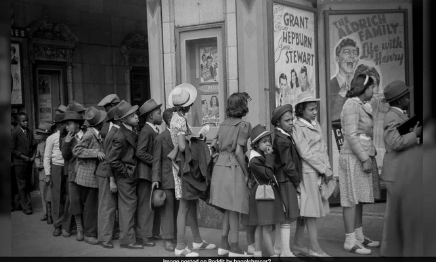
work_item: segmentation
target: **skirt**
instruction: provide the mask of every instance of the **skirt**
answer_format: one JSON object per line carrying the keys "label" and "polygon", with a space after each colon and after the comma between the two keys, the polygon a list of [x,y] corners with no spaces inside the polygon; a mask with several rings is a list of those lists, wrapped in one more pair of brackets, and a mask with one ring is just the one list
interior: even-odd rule
{"label": "skirt", "polygon": [[353,154],[340,154],[339,163],[339,179],[340,191],[341,207],[352,207],[359,203],[374,203],[374,199],[380,199],[380,185],[377,162],[375,157],[371,157],[372,163],[372,173],[365,173],[363,170],[363,164],[357,156]]}
{"label": "skirt", "polygon": [[279,183],[280,192],[284,207],[285,213],[285,220],[293,222],[294,221],[299,217],[300,217],[300,213],[298,204],[298,200],[296,188],[294,186],[290,181],[285,182]]}
{"label": "skirt", "polygon": [[279,192],[277,186],[273,186],[273,190],[275,198],[274,200],[256,200],[255,196],[258,186],[256,185],[250,190],[249,205],[249,212],[248,216],[244,216],[242,220],[243,224],[251,226],[264,225],[273,225],[277,223],[282,223],[285,221],[283,203]]}
{"label": "skirt", "polygon": [[327,200],[323,200],[320,193],[318,181],[319,174],[316,172],[304,172],[302,177],[302,181],[300,182],[301,196],[300,215],[304,217],[312,217],[317,218],[326,216],[329,212],[329,203]]}

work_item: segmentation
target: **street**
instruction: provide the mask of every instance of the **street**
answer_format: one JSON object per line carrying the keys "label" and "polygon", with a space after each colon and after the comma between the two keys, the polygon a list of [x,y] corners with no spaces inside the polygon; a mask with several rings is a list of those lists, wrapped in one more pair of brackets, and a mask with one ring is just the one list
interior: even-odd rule
{"label": "street", "polygon": [[[147,247],[141,250],[134,250],[119,248],[119,241],[114,241],[115,249],[106,249],[98,245],[93,246],[86,243],[76,241],[74,231],[69,238],[60,237],[53,237],[52,234],[54,229],[52,225],[47,225],[45,221],[40,221],[42,214],[41,199],[38,191],[32,192],[32,204],[35,212],[31,215],[26,215],[21,211],[11,212],[12,256],[43,256],[86,257],[92,256],[117,257],[126,257],[173,256],[175,254],[165,251],[162,245],[162,241],[158,241],[155,247]],[[342,216],[342,211],[340,207],[331,207],[331,212],[326,218],[319,219],[318,226],[319,241],[321,246],[327,254],[336,257],[362,257],[347,252],[343,250],[344,238],[344,230]],[[364,234],[372,239],[380,241],[382,237],[383,221],[383,216],[385,209],[385,203],[376,203],[378,204],[365,205],[363,222]],[[220,244],[220,237],[221,233],[219,229],[204,228],[200,228],[202,238],[211,243]],[[247,246],[245,232],[240,232],[240,247],[246,250]],[[200,251],[200,256],[204,256],[208,257],[217,256],[217,250],[210,251]],[[189,245],[192,247],[192,235],[188,226],[186,233]],[[379,257],[379,248],[373,248],[370,257]],[[295,223],[291,227],[291,236],[293,236],[295,231]],[[308,243],[307,235],[305,242]],[[266,250],[262,253],[266,254]]]}

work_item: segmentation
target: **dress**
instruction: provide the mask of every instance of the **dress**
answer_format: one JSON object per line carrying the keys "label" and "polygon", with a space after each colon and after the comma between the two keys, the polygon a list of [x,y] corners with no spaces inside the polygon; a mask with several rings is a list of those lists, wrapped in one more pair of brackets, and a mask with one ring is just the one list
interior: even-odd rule
{"label": "dress", "polygon": [[214,167],[212,175],[210,194],[210,203],[215,206],[226,210],[235,211],[244,214],[248,214],[249,208],[249,190],[245,182],[243,171],[238,162],[235,155],[236,147],[238,145],[242,146],[245,154],[247,147],[247,142],[250,136],[251,128],[250,123],[246,122],[239,118],[235,118],[229,117],[222,122],[217,135],[218,140],[219,154],[218,159]]}

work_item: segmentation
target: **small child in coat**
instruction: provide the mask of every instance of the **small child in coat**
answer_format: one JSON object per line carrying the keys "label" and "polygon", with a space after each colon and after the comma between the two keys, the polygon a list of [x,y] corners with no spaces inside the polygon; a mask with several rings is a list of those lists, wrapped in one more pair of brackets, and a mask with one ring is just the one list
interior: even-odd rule
{"label": "small child in coat", "polygon": [[38,127],[35,131],[40,138],[40,141],[35,152],[34,157],[34,162],[39,174],[39,183],[41,195],[43,210],[43,216],[40,221],[47,221],[47,224],[53,224],[53,220],[51,210],[51,189],[46,183],[46,175],[44,169],[43,160],[47,137],[51,134],[51,124],[43,122],[41,122]]}
{"label": "small child in coat", "polygon": [[[274,167],[275,157],[273,153],[272,145],[271,132],[266,131],[265,127],[258,125],[252,129],[251,136],[252,140],[249,164],[250,172],[255,184],[250,189],[248,222],[245,224],[252,226],[256,226],[255,237],[255,248],[254,257],[262,257],[261,244],[263,239],[265,245],[270,256],[274,257],[276,256],[271,235],[273,226],[278,223],[283,223],[285,220],[283,203],[280,196],[278,184],[274,174]],[[274,193],[274,199],[269,200],[257,199],[256,191],[258,190],[260,185],[271,185]]]}

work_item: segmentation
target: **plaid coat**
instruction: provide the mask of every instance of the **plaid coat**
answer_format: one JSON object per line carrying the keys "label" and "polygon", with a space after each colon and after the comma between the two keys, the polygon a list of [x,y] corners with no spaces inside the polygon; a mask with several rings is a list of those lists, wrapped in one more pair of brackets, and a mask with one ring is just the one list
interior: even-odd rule
{"label": "plaid coat", "polygon": [[103,142],[100,135],[97,135],[93,128],[88,128],[86,132],[82,138],[73,149],[73,154],[77,157],[76,170],[76,177],[75,181],[77,184],[85,187],[98,188],[97,180],[96,179],[95,174],[99,162],[98,157],[98,153],[103,151]]}
{"label": "plaid coat", "polygon": [[369,104],[365,104],[356,97],[352,98],[349,98],[345,103],[341,113],[341,124],[345,139],[344,144],[341,150],[341,153],[349,153],[354,154],[363,162],[371,157],[376,155],[376,152],[373,140],[373,130],[374,124],[373,117],[371,113],[371,109],[368,108]]}

